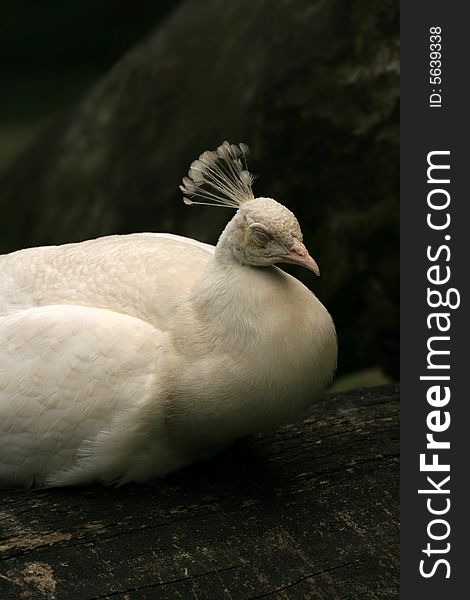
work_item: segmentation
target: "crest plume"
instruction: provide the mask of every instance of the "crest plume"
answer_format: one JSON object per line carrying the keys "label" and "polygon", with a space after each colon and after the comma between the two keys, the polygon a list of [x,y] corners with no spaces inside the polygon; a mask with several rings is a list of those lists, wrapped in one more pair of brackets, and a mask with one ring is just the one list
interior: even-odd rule
{"label": "crest plume", "polygon": [[[185,195],[183,199],[186,204],[196,204],[229,207],[238,209],[241,204],[254,198],[252,187],[254,177],[247,169],[246,157],[249,152],[249,147],[245,143],[233,144],[225,141],[216,150],[203,152],[190,166],[188,176],[183,178],[183,182],[180,188]],[[204,201],[196,201],[192,199],[198,197]]]}

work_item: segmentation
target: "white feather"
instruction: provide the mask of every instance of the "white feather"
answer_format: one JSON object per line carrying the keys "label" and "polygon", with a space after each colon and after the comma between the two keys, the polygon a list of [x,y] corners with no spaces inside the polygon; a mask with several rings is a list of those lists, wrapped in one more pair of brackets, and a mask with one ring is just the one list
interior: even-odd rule
{"label": "white feather", "polygon": [[[246,207],[237,212],[215,247],[171,234],[139,234],[106,237],[79,243],[22,250],[0,258],[0,485],[67,485],[97,481],[124,483],[161,475],[206,456],[240,436],[292,420],[315,400],[332,377],[336,359],[336,337],[330,315],[316,297],[296,279],[275,267],[248,267],[237,260],[232,251],[243,240]],[[294,215],[273,201],[263,199],[248,204],[258,219],[270,208],[272,222],[289,231],[288,224],[300,235]],[[235,150],[224,145],[218,154],[233,156]],[[200,160],[210,164],[212,157],[205,153]]]}
{"label": "white feather", "polygon": [[[183,184],[179,187],[185,195],[183,199],[187,205],[198,204],[229,207],[237,209],[243,203],[254,198],[252,189],[253,177],[247,170],[246,157],[249,151],[248,145],[242,143],[235,145],[226,141],[214,151],[206,151],[196,160],[191,165],[187,177],[183,177]],[[192,200],[193,196],[203,198],[203,202]]]}

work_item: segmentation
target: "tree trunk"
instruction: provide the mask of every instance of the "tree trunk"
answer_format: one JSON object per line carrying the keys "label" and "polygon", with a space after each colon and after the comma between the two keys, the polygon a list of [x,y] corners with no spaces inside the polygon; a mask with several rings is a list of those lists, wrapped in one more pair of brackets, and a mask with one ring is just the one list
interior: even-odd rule
{"label": "tree trunk", "polygon": [[232,599],[279,598],[294,599],[385,600],[398,598],[398,478],[398,386],[393,385],[326,396],[301,423],[239,441],[234,447],[214,459],[145,485],[130,485],[119,488],[93,487],[31,491],[0,491],[0,597],[4,600],[23,598],[65,600],[169,598]]}

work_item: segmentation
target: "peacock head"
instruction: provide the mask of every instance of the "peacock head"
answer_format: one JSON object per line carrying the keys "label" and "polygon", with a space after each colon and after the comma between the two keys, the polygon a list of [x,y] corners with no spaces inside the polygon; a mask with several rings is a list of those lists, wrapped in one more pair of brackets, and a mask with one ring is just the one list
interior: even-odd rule
{"label": "peacock head", "polygon": [[311,270],[319,276],[319,267],[309,254],[303,242],[303,237],[298,221],[292,212],[284,206],[273,199],[260,197],[252,200],[242,205],[239,210],[238,227],[242,229],[244,236],[238,236],[238,244],[234,244],[234,252],[240,262],[254,266],[267,266],[279,263],[290,263],[300,265]]}
{"label": "peacock head", "polygon": [[[319,266],[309,254],[303,242],[303,237],[298,221],[292,212],[274,199],[262,197],[255,198],[252,189],[253,177],[247,169],[246,157],[248,153],[248,146],[242,143],[237,145],[224,142],[217,150],[204,152],[198,159],[192,163],[187,177],[183,178],[183,184],[179,187],[185,195],[184,202],[190,205],[197,204],[228,207],[238,209],[236,215],[230,222],[221,237],[218,246],[223,244],[240,263],[252,266],[268,266],[280,263],[288,263],[300,265],[319,275]],[[203,199],[195,202],[195,196]]]}

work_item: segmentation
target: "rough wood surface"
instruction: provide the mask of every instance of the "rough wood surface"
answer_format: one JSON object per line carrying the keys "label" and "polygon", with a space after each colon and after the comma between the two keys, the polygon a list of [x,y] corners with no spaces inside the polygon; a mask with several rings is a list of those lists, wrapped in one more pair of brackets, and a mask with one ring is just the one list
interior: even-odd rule
{"label": "rough wood surface", "polygon": [[0,599],[5,600],[24,598],[80,600],[110,598],[134,600],[144,598],[255,599],[259,598],[318,599],[398,599],[398,405],[399,387],[394,385],[327,396],[301,423],[245,439],[215,459],[143,486],[128,486],[116,489],[99,487],[32,491],[0,490]]}

